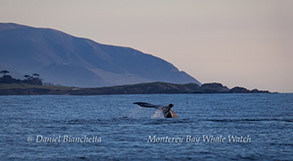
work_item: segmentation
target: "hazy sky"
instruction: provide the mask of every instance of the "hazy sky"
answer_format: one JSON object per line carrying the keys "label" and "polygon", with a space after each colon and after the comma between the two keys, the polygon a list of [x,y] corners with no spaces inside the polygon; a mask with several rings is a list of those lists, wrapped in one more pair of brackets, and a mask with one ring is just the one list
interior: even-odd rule
{"label": "hazy sky", "polygon": [[181,70],[185,71],[203,83],[208,82],[220,82],[229,87],[242,86],[250,89],[255,88],[281,92],[293,92],[293,0],[202,0],[198,1],[192,0],[93,0],[0,0],[0,21],[18,23],[38,27],[54,28],[76,36],[89,38],[100,43],[131,47],[164,59],[172,63]]}

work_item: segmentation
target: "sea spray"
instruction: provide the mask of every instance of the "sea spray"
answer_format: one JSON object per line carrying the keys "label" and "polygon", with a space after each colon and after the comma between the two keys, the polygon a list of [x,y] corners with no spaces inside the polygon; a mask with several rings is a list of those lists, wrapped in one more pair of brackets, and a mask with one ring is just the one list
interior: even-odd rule
{"label": "sea spray", "polygon": [[164,117],[161,110],[157,110],[151,117],[152,118],[164,118]]}

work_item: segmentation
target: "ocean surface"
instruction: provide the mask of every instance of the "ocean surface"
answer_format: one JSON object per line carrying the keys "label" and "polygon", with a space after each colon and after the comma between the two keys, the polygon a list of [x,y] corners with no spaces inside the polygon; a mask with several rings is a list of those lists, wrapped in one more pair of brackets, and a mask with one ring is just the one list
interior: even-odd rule
{"label": "ocean surface", "polygon": [[[154,160],[293,160],[293,94],[173,94],[169,95],[114,95],[92,96],[56,96],[52,95],[42,96],[0,96],[0,160],[113,160],[143,160],[147,161]],[[132,103],[138,101],[163,105],[174,104],[173,110],[177,113],[179,119],[167,119],[154,109],[141,108]]]}

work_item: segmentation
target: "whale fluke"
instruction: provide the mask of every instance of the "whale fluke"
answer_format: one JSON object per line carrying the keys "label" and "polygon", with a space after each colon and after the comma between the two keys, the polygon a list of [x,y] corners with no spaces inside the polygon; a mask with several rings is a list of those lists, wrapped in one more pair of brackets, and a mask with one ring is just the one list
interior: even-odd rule
{"label": "whale fluke", "polygon": [[142,107],[151,108],[155,108],[157,109],[163,106],[158,105],[154,105],[149,103],[143,102],[135,102],[132,104],[136,104]]}
{"label": "whale fluke", "polygon": [[158,109],[163,113],[165,118],[178,118],[177,114],[172,110],[170,109],[175,105],[171,104],[167,105],[169,106],[154,105],[149,103],[143,102],[135,102],[132,104],[136,104],[142,107],[149,108],[153,108]]}

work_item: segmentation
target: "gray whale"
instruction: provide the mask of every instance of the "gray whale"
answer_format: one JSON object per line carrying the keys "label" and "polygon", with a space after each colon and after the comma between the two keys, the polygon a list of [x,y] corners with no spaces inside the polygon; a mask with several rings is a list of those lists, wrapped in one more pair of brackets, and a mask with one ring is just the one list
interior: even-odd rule
{"label": "gray whale", "polygon": [[171,109],[174,105],[172,104],[170,104],[167,106],[154,105],[149,103],[143,102],[135,102],[132,104],[136,104],[142,107],[149,108],[154,108],[159,110],[163,113],[165,118],[178,118],[177,114]]}

